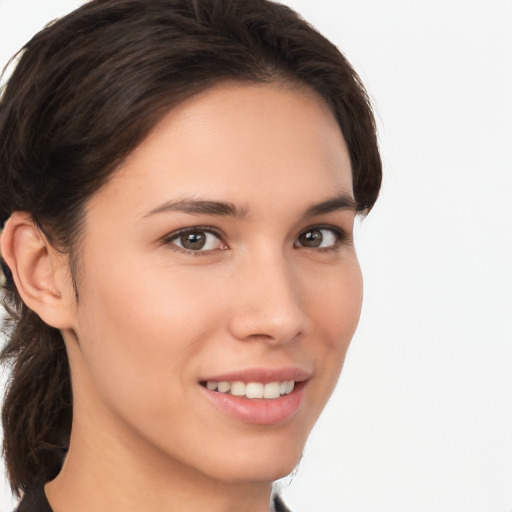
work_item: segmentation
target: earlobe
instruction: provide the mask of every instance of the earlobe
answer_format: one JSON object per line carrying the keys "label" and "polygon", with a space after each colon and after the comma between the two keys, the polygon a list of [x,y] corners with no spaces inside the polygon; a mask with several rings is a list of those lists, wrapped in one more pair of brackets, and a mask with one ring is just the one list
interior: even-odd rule
{"label": "earlobe", "polygon": [[11,215],[4,228],[1,239],[1,248],[2,256],[10,269],[17,289],[24,303],[32,310],[39,315],[44,322],[53,327],[61,329],[71,327],[74,294],[69,292],[69,280],[64,276],[67,265],[65,256],[57,252],[49,243],[33,221],[29,213],[23,212],[16,212]]}

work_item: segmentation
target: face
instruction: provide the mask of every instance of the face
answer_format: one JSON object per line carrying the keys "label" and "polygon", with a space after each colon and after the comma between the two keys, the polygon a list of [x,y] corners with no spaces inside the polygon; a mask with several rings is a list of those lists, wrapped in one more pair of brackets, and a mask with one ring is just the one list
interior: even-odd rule
{"label": "face", "polygon": [[325,103],[311,91],[273,85],[224,85],[195,97],[170,112],[88,204],[79,261],[80,300],[75,313],[73,329],[78,342],[64,332],[70,355],[75,399],[75,428],[92,421],[124,446],[137,446],[137,455],[183,466],[215,479],[233,482],[274,480],[290,472],[297,463],[309,433],[334,388],[360,314],[362,281],[352,239],[355,214],[349,156],[340,130]]}

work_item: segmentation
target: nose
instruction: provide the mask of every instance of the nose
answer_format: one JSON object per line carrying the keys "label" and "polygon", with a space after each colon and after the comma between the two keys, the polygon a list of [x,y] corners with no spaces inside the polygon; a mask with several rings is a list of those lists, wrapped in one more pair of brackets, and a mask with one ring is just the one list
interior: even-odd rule
{"label": "nose", "polygon": [[232,336],[239,340],[260,339],[270,344],[277,345],[293,341],[303,334],[307,326],[307,316],[301,300],[300,282],[293,268],[283,255],[271,257],[254,258],[239,271],[237,276],[232,283],[234,291],[233,305],[229,319],[229,329]]}

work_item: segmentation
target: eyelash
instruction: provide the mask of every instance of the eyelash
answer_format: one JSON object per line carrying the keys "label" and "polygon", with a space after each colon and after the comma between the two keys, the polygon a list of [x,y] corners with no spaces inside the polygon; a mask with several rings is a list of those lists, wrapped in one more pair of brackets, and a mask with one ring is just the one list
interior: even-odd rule
{"label": "eyelash", "polygon": [[195,256],[206,256],[219,249],[207,250],[189,250],[185,248],[177,246],[174,242],[179,238],[184,235],[196,233],[207,233],[215,236],[224,244],[223,240],[224,236],[223,233],[211,227],[195,226],[194,227],[182,229],[169,234],[162,239],[162,244],[167,246],[172,250],[179,253]]}
{"label": "eyelash", "polygon": [[[294,243],[294,248],[309,248],[322,253],[337,252],[341,245],[349,243],[352,238],[343,229],[329,225],[313,225],[300,232]],[[191,250],[177,246],[174,242],[184,235],[198,233],[207,233],[216,236],[223,244],[227,246],[223,240],[224,236],[222,232],[211,227],[201,226],[194,226],[194,227],[182,229],[169,234],[162,239],[162,244],[167,246],[172,250],[184,254],[195,256],[206,256],[217,250],[227,250],[225,249],[197,250]],[[307,233],[316,230],[321,231],[326,230],[331,232],[335,236],[336,240],[333,244],[327,247],[309,247],[302,245],[296,245],[299,237]]]}
{"label": "eyelash", "polygon": [[327,247],[321,247],[313,248],[305,246],[296,246],[294,242],[294,247],[301,248],[299,247],[309,248],[322,253],[337,252],[340,248],[341,245],[349,243],[351,240],[351,236],[346,232],[338,227],[330,225],[314,225],[307,228],[300,233],[297,238],[296,241],[300,238],[299,237],[309,232],[318,230],[319,231],[325,230],[331,232],[334,236],[336,240],[333,244]]}

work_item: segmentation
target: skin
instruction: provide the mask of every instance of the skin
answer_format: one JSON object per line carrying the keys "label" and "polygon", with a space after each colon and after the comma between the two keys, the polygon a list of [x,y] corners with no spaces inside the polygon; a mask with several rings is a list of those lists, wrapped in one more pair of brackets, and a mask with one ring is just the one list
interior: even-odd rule
{"label": "skin", "polygon": [[[40,237],[25,214],[14,214],[4,232],[3,251],[26,302],[49,323],[61,329],[70,360],[74,397],[74,420],[69,454],[61,474],[45,488],[55,512],[176,510],[245,511],[267,512],[272,482],[290,472],[299,461],[307,437],[334,388],[359,317],[362,297],[362,279],[352,240],[355,209],[349,206],[304,217],[312,206],[338,196],[352,197],[351,167],[346,145],[335,119],[323,100],[309,89],[278,85],[223,84],[191,99],[172,110],[88,203],[79,256],[79,303],[75,305],[67,261]],[[300,409],[290,418],[275,425],[255,425],[227,416],[205,399],[198,381],[202,377],[255,367],[274,368],[299,367],[309,375]],[[236,206],[239,216],[164,210],[162,204],[183,201],[225,201]],[[176,231],[199,226],[214,229],[219,235],[208,234],[206,250],[185,252]],[[314,226],[324,239],[320,247],[303,246],[304,234]],[[23,255],[32,247],[31,259]]]}

